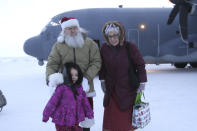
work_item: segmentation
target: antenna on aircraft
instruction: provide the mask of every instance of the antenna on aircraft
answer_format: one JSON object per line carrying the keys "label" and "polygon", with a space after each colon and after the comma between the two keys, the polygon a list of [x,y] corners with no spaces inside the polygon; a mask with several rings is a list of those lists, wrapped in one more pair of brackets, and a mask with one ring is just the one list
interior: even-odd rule
{"label": "antenna on aircraft", "polygon": [[123,8],[123,5],[119,5],[119,8]]}

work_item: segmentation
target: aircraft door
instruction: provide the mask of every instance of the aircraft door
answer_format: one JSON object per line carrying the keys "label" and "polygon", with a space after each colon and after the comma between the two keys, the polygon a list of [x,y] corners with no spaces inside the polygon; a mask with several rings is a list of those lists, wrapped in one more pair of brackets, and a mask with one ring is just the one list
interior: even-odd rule
{"label": "aircraft door", "polygon": [[140,48],[139,39],[139,30],[137,29],[129,29],[128,31],[128,35],[127,38],[128,36],[128,41],[130,41],[134,43],[139,47],[137,48]]}

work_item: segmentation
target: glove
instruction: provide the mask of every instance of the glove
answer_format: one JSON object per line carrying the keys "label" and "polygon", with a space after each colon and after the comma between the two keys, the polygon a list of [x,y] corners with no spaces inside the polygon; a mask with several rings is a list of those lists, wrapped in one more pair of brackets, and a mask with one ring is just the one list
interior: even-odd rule
{"label": "glove", "polygon": [[90,89],[88,81],[84,76],[83,78],[82,85],[83,89],[86,93],[89,92]]}
{"label": "glove", "polygon": [[106,91],[106,87],[105,80],[101,80],[101,88],[104,94]]}
{"label": "glove", "polygon": [[145,88],[145,83],[140,83],[138,90],[137,88],[137,93],[142,92],[144,92]]}
{"label": "glove", "polygon": [[94,119],[88,119],[86,116],[85,120],[79,123],[79,126],[83,128],[89,128],[93,126],[94,124]]}

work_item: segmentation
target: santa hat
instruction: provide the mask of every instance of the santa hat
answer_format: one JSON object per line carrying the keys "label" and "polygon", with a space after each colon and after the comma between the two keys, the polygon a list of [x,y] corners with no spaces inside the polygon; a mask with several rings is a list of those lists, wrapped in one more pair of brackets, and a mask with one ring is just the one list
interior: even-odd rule
{"label": "santa hat", "polygon": [[68,27],[75,26],[77,26],[79,28],[80,27],[79,24],[78,20],[74,17],[63,17],[61,20],[61,26],[62,30]]}

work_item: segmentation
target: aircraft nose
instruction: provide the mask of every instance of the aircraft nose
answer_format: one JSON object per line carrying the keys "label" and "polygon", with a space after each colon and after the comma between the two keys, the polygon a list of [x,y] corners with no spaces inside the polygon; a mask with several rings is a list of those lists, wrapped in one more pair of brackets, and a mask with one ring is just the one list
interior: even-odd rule
{"label": "aircraft nose", "polygon": [[32,56],[37,57],[38,56],[40,51],[38,50],[41,50],[41,44],[39,43],[39,39],[36,35],[36,37],[33,37],[25,41],[24,46],[23,48],[25,53]]}
{"label": "aircraft nose", "polygon": [[34,36],[36,37],[33,37],[29,39],[26,40],[23,47],[24,52],[29,55],[35,57],[39,60],[39,62],[44,60],[44,52],[42,46],[41,40],[39,36]]}

